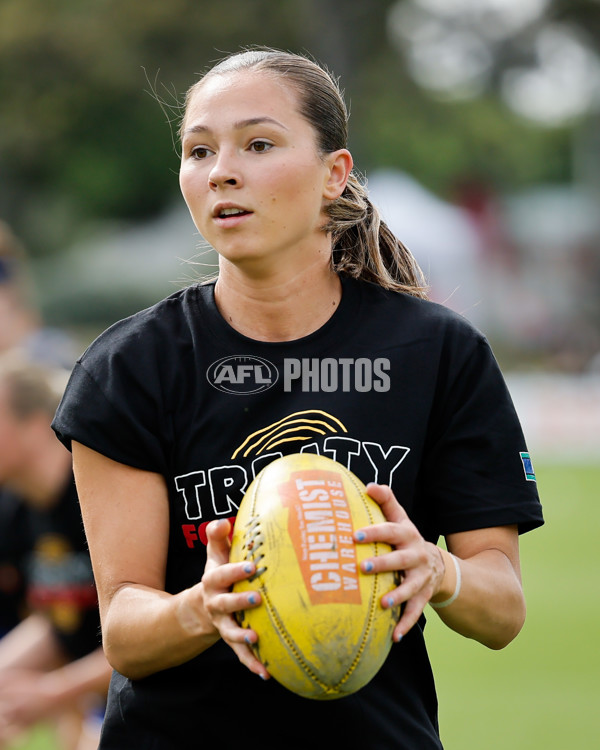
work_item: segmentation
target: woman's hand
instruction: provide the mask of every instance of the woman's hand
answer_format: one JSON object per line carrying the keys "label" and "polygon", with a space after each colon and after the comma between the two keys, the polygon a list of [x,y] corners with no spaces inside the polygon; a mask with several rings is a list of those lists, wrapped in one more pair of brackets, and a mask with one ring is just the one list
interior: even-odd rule
{"label": "woman's hand", "polygon": [[394,550],[386,554],[364,560],[361,564],[361,571],[366,574],[387,571],[399,571],[402,575],[401,584],[394,590],[385,594],[382,600],[382,605],[385,609],[405,604],[402,615],[394,631],[393,638],[398,642],[415,625],[429,600],[437,593],[444,577],[445,565],[439,548],[423,538],[396,499],[391,489],[387,486],[370,483],[367,487],[367,492],[381,507],[386,519],[385,523],[373,525],[356,531],[354,537],[357,543],[382,542],[388,543]]}
{"label": "woman's hand", "polygon": [[242,663],[252,672],[265,679],[269,679],[269,674],[263,664],[255,657],[251,647],[258,639],[256,632],[250,629],[240,627],[234,616],[235,612],[261,605],[261,597],[258,591],[238,593],[232,593],[231,588],[235,582],[249,578],[255,571],[255,565],[251,562],[229,563],[230,542],[229,537],[230,528],[228,520],[213,521],[207,528],[207,561],[202,581],[204,592],[204,605],[210,619],[222,638],[234,651]]}

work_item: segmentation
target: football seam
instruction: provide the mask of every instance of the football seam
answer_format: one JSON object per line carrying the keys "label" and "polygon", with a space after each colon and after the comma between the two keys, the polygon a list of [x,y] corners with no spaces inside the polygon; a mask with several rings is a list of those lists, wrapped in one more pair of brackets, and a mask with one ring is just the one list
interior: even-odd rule
{"label": "football seam", "polygon": [[329,686],[321,680],[311,668],[309,663],[304,659],[295,642],[284,625],[268,595],[265,588],[261,586],[260,590],[264,597],[270,615],[280,635],[294,656],[297,664],[313,682],[321,688],[326,693],[330,693],[336,689]]}
{"label": "football seam", "polygon": [[[303,658],[299,649],[284,625],[266,590],[265,585],[261,584],[259,590],[264,599],[264,602],[267,607],[269,614],[275,625],[280,635],[295,658],[298,665],[306,674],[310,679],[326,692],[332,691],[326,684],[321,681]],[[252,517],[257,518],[256,511],[256,499],[258,496],[258,490],[262,480],[262,476],[255,488],[252,498]],[[256,644],[256,651],[260,654],[260,645]]]}
{"label": "football seam", "polygon": [[[375,617],[375,610],[379,589],[379,582],[376,575],[374,578],[374,587],[370,600],[367,619],[364,626],[359,648],[352,662],[343,678],[339,681],[337,686],[341,686],[348,681],[356,669],[365,649],[368,638],[368,634],[373,624]],[[365,501],[365,497],[360,485],[356,481],[352,473],[346,470],[344,473],[358,492],[372,524],[374,520],[373,515],[368,503]],[[375,548],[375,556],[379,556],[379,543],[372,542]]]}
{"label": "football seam", "polygon": [[[352,661],[343,677],[334,686],[329,686],[321,680],[311,668],[309,663],[304,659],[295,642],[284,625],[265,588],[261,585],[260,590],[265,600],[270,615],[279,633],[295,658],[297,664],[313,682],[319,686],[325,693],[330,694],[335,692],[349,680],[359,664],[366,647],[368,639],[375,617],[375,610],[380,586],[377,577],[374,577],[374,587],[370,599],[367,618],[364,625],[358,648]],[[359,494],[371,523],[374,521],[371,509],[365,500],[363,491],[351,472],[345,470],[344,473]],[[379,543],[373,542],[376,557],[379,552]],[[253,496],[253,502],[257,496],[257,492]]]}

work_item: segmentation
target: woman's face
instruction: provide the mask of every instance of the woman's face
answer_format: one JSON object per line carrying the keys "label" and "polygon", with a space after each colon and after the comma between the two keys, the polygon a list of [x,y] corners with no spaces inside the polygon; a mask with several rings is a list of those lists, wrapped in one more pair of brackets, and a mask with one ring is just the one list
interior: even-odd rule
{"label": "woman's face", "polygon": [[329,239],[320,228],[324,222],[323,208],[326,201],[337,197],[343,188],[332,187],[332,166],[336,155],[319,156],[316,144],[316,134],[311,125],[300,115],[295,90],[280,79],[266,72],[244,71],[210,76],[194,93],[188,106],[183,128],[180,186],[195,224],[202,236],[227,260],[247,268],[271,266],[273,262],[293,264],[314,262],[315,254],[330,253]]}

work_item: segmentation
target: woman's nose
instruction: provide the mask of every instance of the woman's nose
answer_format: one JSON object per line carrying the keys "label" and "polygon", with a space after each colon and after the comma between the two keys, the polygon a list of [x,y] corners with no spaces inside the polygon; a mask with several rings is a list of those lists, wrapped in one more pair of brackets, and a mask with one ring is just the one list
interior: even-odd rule
{"label": "woman's nose", "polygon": [[221,151],[218,155],[214,165],[209,174],[209,186],[214,189],[227,185],[235,187],[241,185],[241,176],[238,163],[233,154],[227,152]]}

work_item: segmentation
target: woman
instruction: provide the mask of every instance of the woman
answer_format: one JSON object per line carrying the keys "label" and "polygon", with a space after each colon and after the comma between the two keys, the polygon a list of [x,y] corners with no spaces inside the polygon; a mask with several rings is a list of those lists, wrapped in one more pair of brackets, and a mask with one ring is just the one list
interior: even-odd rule
{"label": "woman", "polygon": [[[411,255],[381,222],[352,170],[352,158],[346,147],[347,114],[337,87],[325,70],[301,56],[252,49],[223,60],[189,90],[182,124],[181,189],[198,230],[221,256],[217,283],[193,286],[108,329],[79,360],[53,426],[71,449],[99,595],[104,647],[114,670],[101,748],[157,748],[310,745],[314,747],[439,748],[435,691],[423,640],[424,608],[429,601],[451,628],[496,649],[504,646],[520,631],[525,610],[519,570],[518,533],[542,524],[541,512],[520,427],[496,364],[483,337],[463,319],[426,300],[422,276]],[[404,571],[403,583],[382,601],[384,608],[404,604],[388,660],[372,682],[352,697],[325,703],[301,699],[275,683],[250,649],[258,634],[238,627],[234,612],[261,604],[259,593],[231,594],[232,583],[252,575],[254,569],[228,562],[228,533],[245,489],[264,464],[283,454],[305,450],[322,453],[352,468],[384,511],[388,523],[355,531],[355,542],[387,541],[395,548],[386,556],[363,564],[366,575],[384,568]],[[444,534],[449,553],[435,545]]]}

